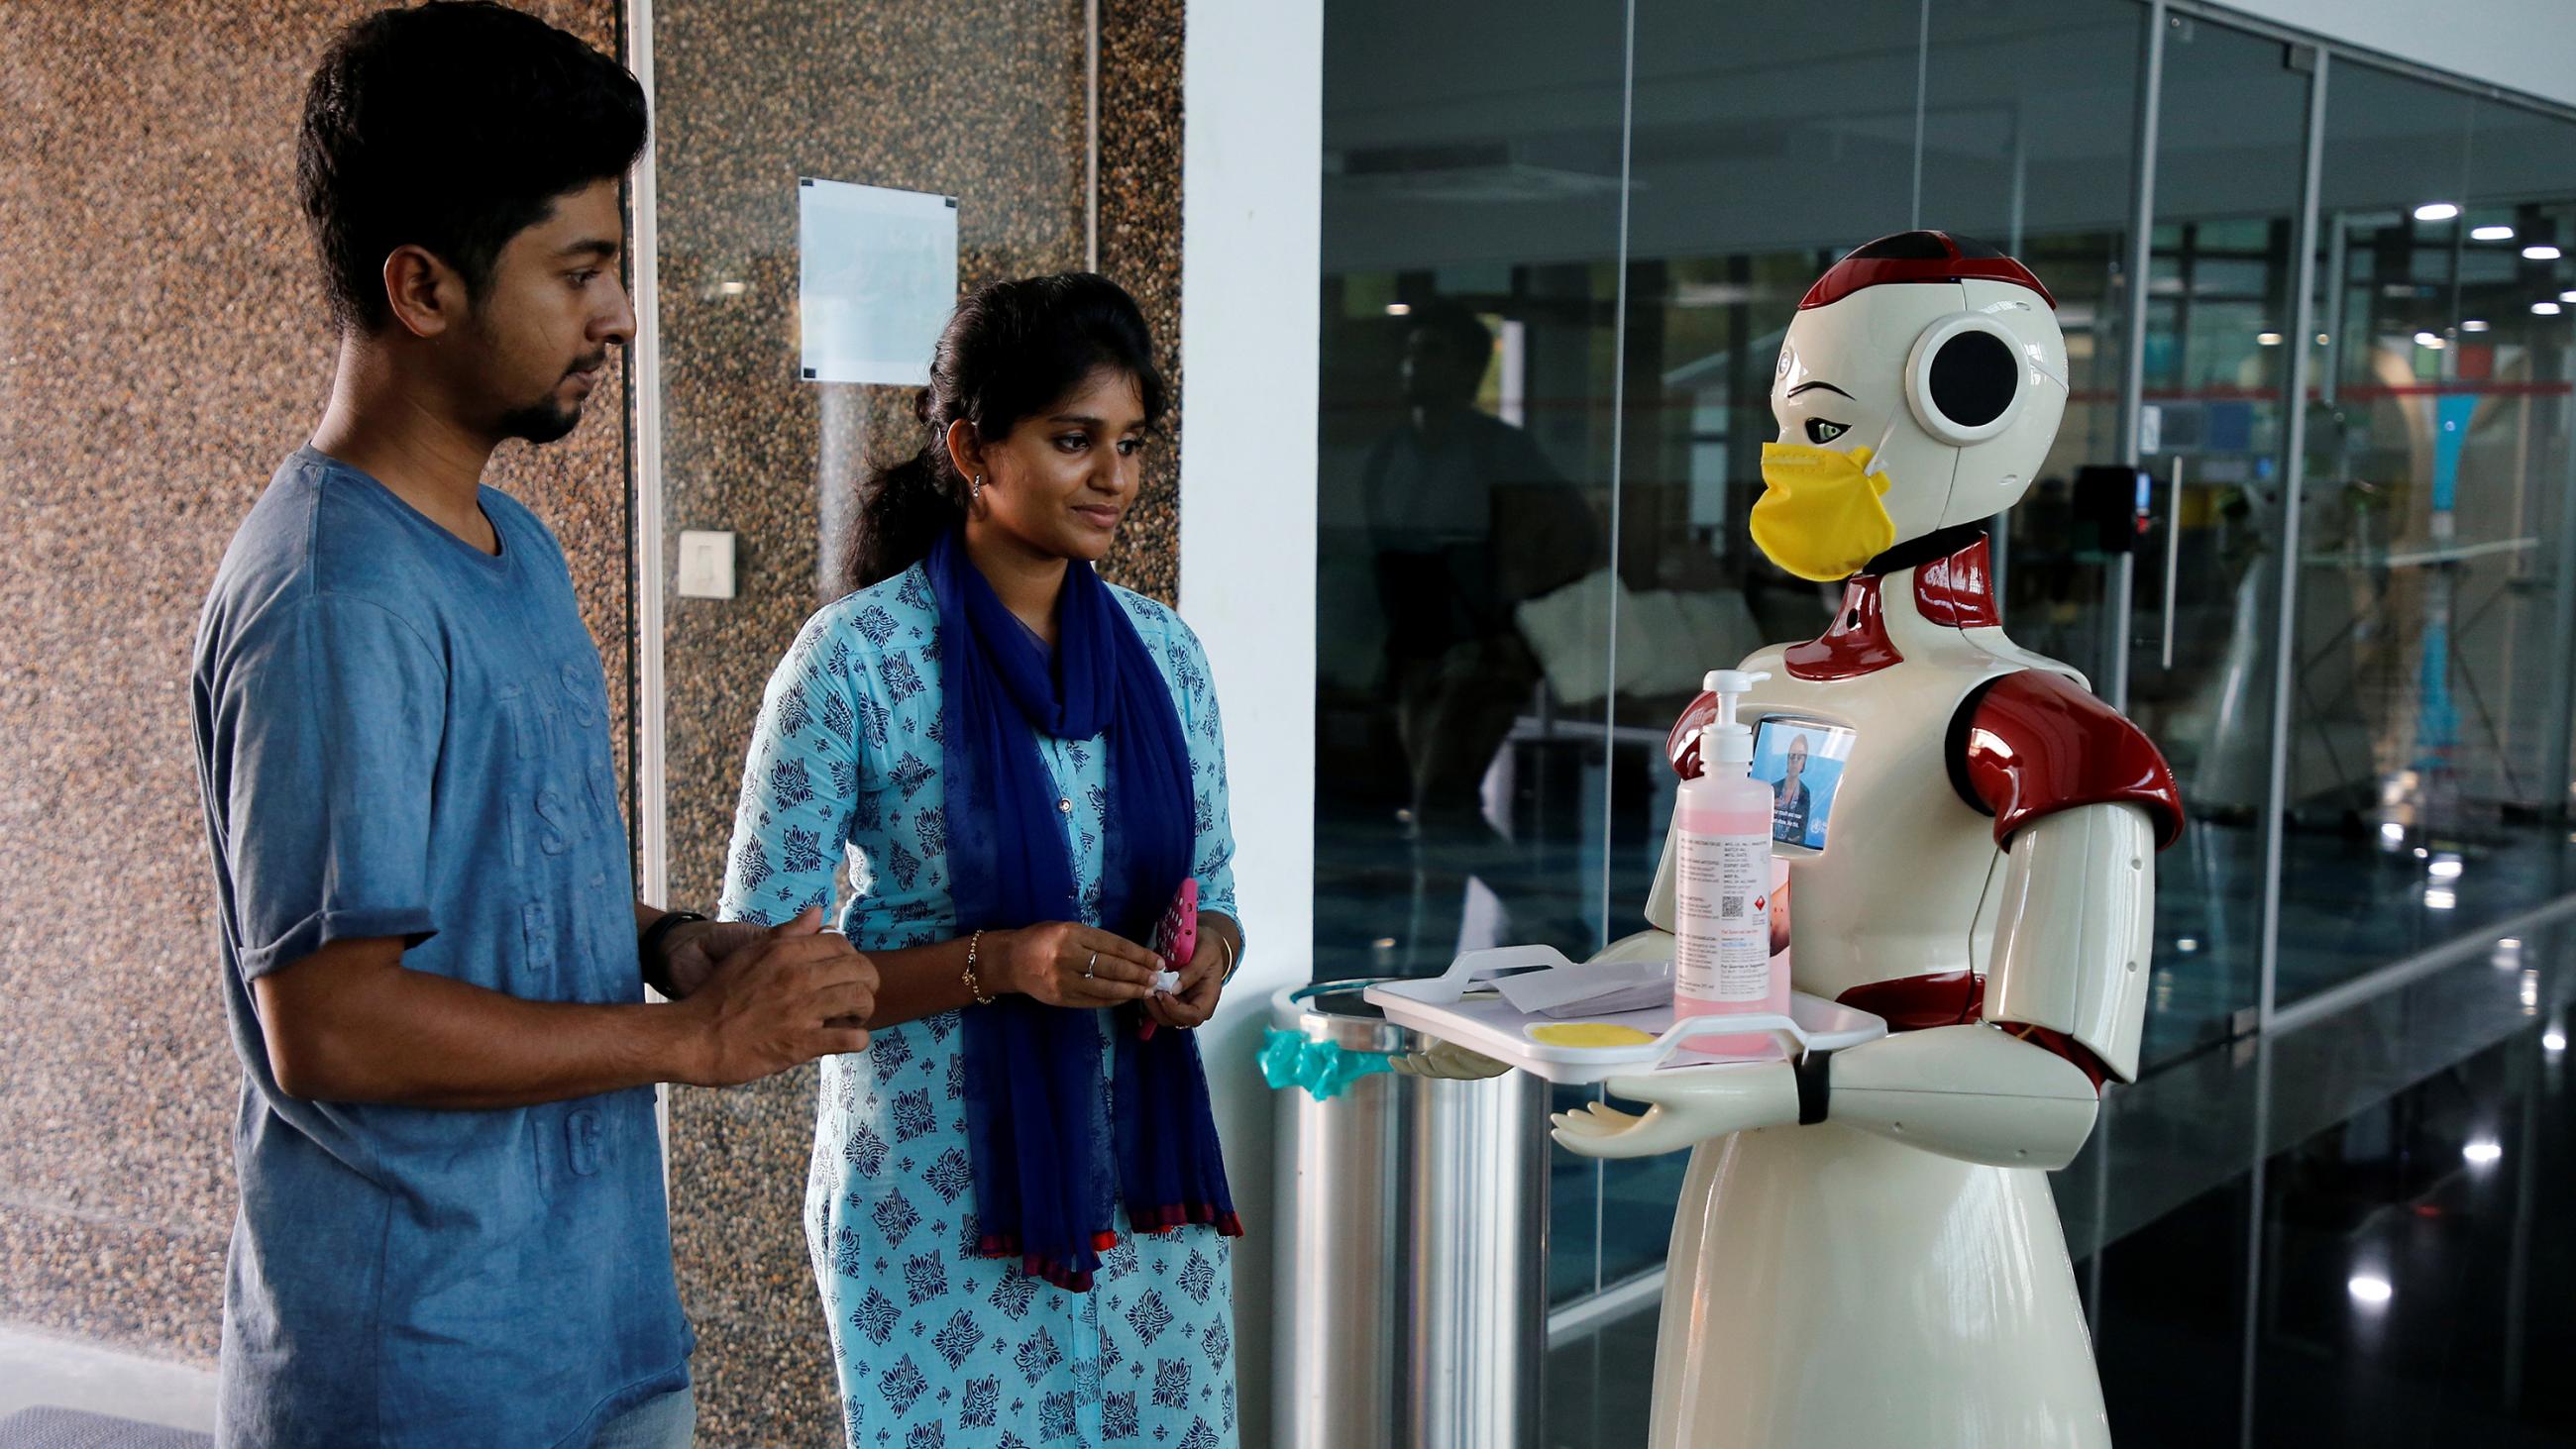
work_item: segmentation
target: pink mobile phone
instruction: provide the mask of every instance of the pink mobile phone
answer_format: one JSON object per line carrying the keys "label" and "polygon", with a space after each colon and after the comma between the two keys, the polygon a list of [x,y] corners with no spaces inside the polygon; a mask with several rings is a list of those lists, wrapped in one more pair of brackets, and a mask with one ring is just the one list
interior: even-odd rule
{"label": "pink mobile phone", "polygon": [[[1168,964],[1164,982],[1158,983],[1159,989],[1176,990],[1179,969],[1188,962],[1194,950],[1197,932],[1198,881],[1193,878],[1184,880],[1154,931],[1152,947]],[[1139,1011],[1137,1015],[1138,1039],[1151,1039],[1157,1023]]]}
{"label": "pink mobile phone", "polygon": [[1198,925],[1199,886],[1195,878],[1185,879],[1157,926],[1152,946],[1175,973],[1190,960],[1194,951]]}

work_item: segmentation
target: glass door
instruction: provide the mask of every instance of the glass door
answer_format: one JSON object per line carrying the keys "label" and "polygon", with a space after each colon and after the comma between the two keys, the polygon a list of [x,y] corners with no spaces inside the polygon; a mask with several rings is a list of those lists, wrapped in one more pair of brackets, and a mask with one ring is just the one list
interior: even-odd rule
{"label": "glass door", "polygon": [[2169,17],[2164,36],[2154,199],[2139,339],[2138,470],[2082,474],[2102,495],[2080,501],[2097,545],[2128,524],[2126,567],[2129,609],[2107,648],[2125,651],[2125,665],[2102,661],[2114,698],[2165,752],[2183,792],[2189,824],[2183,841],[2160,859],[2153,973],[2141,1063],[2152,1067],[2253,1029],[2260,991],[2268,791],[2285,528],[2288,394],[2296,305],[2296,245],[2312,67],[2295,48],[2192,18]]}

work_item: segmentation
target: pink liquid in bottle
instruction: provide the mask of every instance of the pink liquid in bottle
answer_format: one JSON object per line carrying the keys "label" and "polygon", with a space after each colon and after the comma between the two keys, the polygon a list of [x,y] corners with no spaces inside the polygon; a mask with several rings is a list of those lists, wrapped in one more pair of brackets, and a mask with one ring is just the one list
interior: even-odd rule
{"label": "pink liquid in bottle", "polygon": [[[1773,873],[1771,850],[1773,791],[1749,776],[1749,730],[1733,722],[1732,698],[1725,699],[1721,721],[1704,731],[1700,749],[1702,775],[1681,785],[1676,808],[1675,1018],[1788,1013],[1790,989],[1786,969],[1774,969],[1769,918]],[[1688,1037],[1685,1050],[1712,1055],[1762,1057],[1781,1055],[1778,1039],[1766,1033]],[[1724,671],[1710,675],[1710,688],[1727,695],[1761,678]]]}

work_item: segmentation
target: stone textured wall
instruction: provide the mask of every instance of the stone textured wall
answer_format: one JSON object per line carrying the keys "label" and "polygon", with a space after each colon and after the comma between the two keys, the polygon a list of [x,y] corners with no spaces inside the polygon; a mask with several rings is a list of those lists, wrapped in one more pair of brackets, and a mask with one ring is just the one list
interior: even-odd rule
{"label": "stone textured wall", "polygon": [[[655,25],[664,379],[666,580],[684,528],[737,534],[737,598],[670,600],[666,638],[671,903],[710,910],[719,889],[745,750],[768,673],[825,594],[816,572],[826,493],[922,445],[908,388],[822,388],[798,380],[796,181],[805,176],[947,194],[959,199],[961,286],[1082,266],[1085,259],[1085,22],[1081,0],[909,0],[856,7],[783,0],[656,0]],[[737,1092],[674,1091],[671,1175],[682,1292],[700,1332],[701,1437],[712,1444],[822,1444],[838,1432],[828,1342],[802,1239],[801,1206],[813,1129],[812,1071]],[[1102,4],[1100,267],[1138,296],[1178,383],[1181,0]],[[1176,414],[1107,573],[1168,600],[1177,583]]]}
{"label": "stone textured wall", "polygon": [[[230,1137],[240,1075],[223,1026],[212,897],[188,724],[189,655],[199,604],[226,542],[275,467],[315,423],[329,385],[332,345],[292,191],[293,133],[307,71],[334,29],[369,6],[324,0],[107,6],[0,1],[0,490],[0,533],[13,547],[0,598],[0,1318],[209,1362],[217,1350],[223,1259],[235,1203]],[[609,378],[574,437],[542,451],[511,445],[491,481],[529,502],[560,536],[611,679],[630,673],[623,382]],[[528,6],[606,48],[617,43],[612,0],[542,0]],[[624,759],[625,694],[613,714]]]}

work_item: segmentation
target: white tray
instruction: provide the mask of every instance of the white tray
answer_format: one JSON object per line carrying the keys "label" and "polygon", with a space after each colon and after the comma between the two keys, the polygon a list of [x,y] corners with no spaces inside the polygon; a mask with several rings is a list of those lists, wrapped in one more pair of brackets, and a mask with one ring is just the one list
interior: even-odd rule
{"label": "white tray", "polygon": [[[1362,994],[1397,1024],[1455,1044],[1560,1084],[1591,1084],[1672,1065],[1692,1065],[1757,1058],[1730,1058],[1683,1046],[1685,1039],[1770,1035],[1786,1055],[1843,1048],[1886,1036],[1888,1025],[1880,1016],[1793,990],[1790,1013],[1676,1019],[1670,1003],[1622,1013],[1556,1018],[1523,1014],[1483,983],[1524,969],[1571,966],[1567,958],[1549,946],[1519,946],[1469,953],[1458,958],[1440,978],[1370,984]],[[1531,1026],[1587,1021],[1630,1027],[1654,1036],[1651,1042],[1602,1047],[1565,1046],[1534,1041],[1527,1033]]]}

